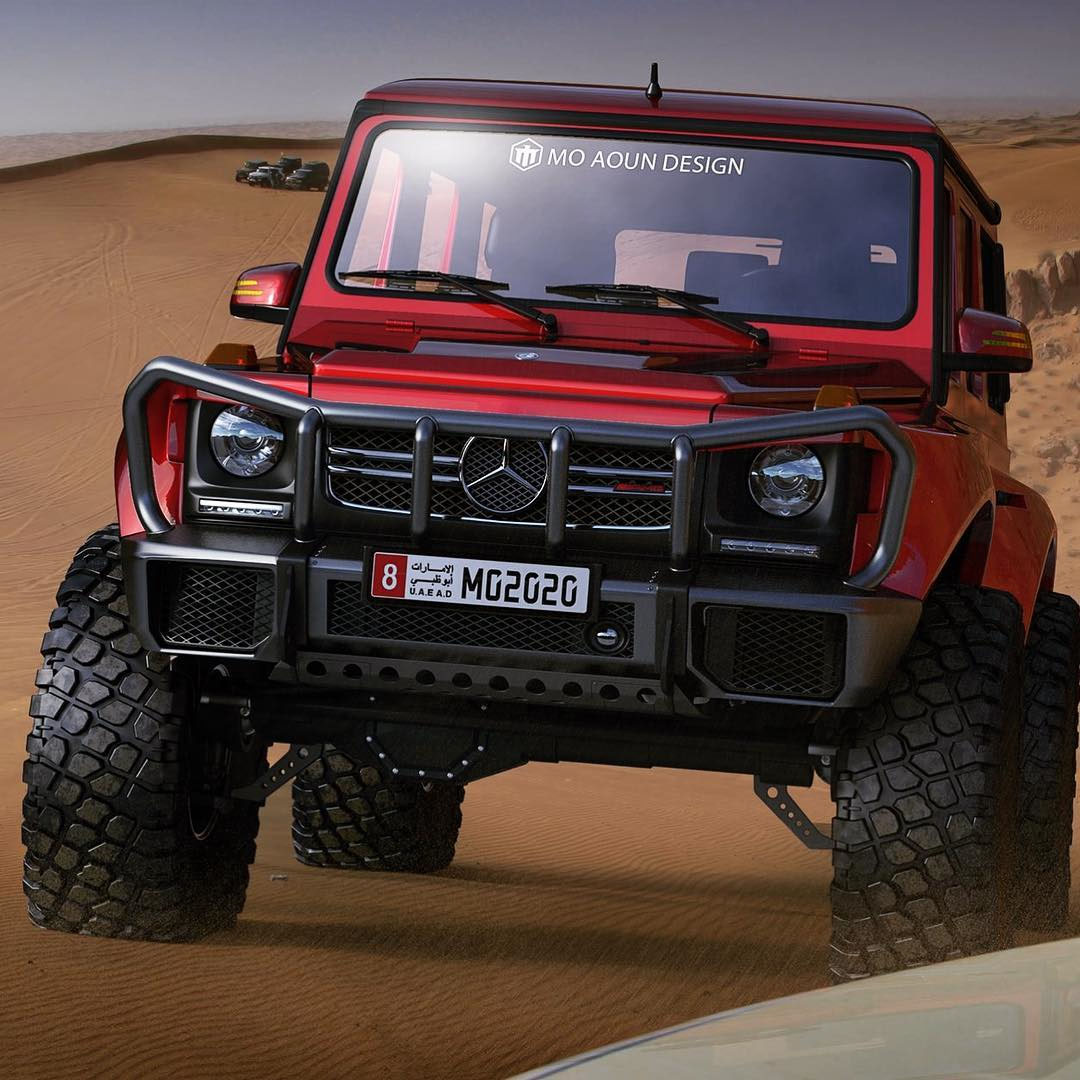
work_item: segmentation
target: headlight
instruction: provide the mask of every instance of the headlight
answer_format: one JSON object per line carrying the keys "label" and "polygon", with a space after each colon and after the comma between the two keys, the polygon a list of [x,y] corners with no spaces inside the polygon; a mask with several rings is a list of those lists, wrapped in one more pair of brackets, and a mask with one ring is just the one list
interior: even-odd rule
{"label": "headlight", "polygon": [[210,435],[211,448],[217,462],[227,472],[238,477],[253,477],[263,475],[271,469],[281,456],[284,438],[281,425],[275,418],[248,406],[242,405],[225,409],[214,420]]}
{"label": "headlight", "polygon": [[811,510],[820,499],[825,487],[824,469],[820,460],[807,446],[790,444],[765,448],[754,460],[749,473],[749,485],[752,496],[759,507],[768,513],[780,517],[796,517]]}

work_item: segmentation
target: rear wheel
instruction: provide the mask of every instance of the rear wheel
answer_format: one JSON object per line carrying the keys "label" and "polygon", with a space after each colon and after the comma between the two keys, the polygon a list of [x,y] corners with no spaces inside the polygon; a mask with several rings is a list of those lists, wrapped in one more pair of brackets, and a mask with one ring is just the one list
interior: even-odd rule
{"label": "rear wheel", "polygon": [[1018,924],[1025,929],[1047,932],[1061,930],[1069,916],[1070,862],[1076,777],[1078,671],[1080,667],[1080,608],[1072,598],[1057,594],[1044,594],[1036,601],[1025,654],[1024,703],[1020,734],[1019,854],[1018,859]]}
{"label": "rear wheel", "polygon": [[1010,940],[1016,855],[1018,717],[1021,709],[1023,630],[1019,604],[1006,593],[966,586],[946,586],[932,591],[914,636],[887,690],[873,706],[856,713],[853,731],[839,755],[836,771],[830,969],[840,981],[1007,946]]}
{"label": "rear wheel", "polygon": [[444,869],[451,864],[462,819],[463,785],[444,783],[425,784],[414,781],[386,781],[375,767],[361,765],[339,749],[328,746],[325,755],[293,781],[293,841],[296,858],[305,865],[425,873]]}
{"label": "rear wheel", "polygon": [[197,732],[193,681],[161,656],[145,652],[129,625],[115,525],[92,535],[77,553],[59,592],[42,647],[44,661],[30,709],[33,727],[27,742],[23,834],[26,847],[24,885],[31,920],[41,927],[103,936],[161,940],[187,939],[233,925],[243,906],[258,826],[258,805],[214,798],[252,777],[265,759],[264,747],[228,747]]}

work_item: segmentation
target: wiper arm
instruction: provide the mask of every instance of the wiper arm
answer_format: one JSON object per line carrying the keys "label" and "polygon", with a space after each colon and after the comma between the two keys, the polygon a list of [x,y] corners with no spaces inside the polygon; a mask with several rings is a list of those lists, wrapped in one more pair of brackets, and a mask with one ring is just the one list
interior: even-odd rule
{"label": "wiper arm", "polygon": [[383,269],[366,271],[348,271],[338,275],[344,279],[373,280],[383,279],[400,282],[411,282],[428,281],[448,286],[483,298],[540,325],[542,341],[554,341],[559,333],[556,316],[542,311],[520,300],[500,295],[497,290],[507,290],[510,284],[463,275],[426,270]]}
{"label": "wiper arm", "polygon": [[545,292],[582,299],[606,300],[619,303],[628,303],[664,299],[685,310],[700,316],[751,339],[755,345],[764,347],[769,343],[768,331],[729,314],[713,310],[705,305],[718,303],[720,299],[679,290],[648,285],[628,284],[586,284],[548,285]]}

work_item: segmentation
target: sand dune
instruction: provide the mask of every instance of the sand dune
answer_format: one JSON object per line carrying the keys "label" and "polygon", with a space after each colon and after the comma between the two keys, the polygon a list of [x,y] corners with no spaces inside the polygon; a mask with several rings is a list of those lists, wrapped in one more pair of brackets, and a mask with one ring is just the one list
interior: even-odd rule
{"label": "sand dune", "polygon": [[207,126],[188,128],[126,130],[101,132],[50,132],[14,135],[0,135],[0,168],[71,157],[114,148],[142,145],[180,136],[197,135],[245,140],[245,145],[254,145],[268,138],[277,148],[339,141],[345,129],[345,121],[339,119],[332,121],[319,121]]}
{"label": "sand dune", "polygon": [[189,134],[172,134],[161,138],[128,142],[99,149],[90,149],[31,162],[10,164],[0,168],[0,184],[58,175],[81,169],[93,164],[104,164],[182,154],[204,153],[214,150],[236,151],[236,165],[245,156],[274,160],[280,152],[322,153],[325,157],[330,150],[335,153],[340,145],[340,138],[303,140],[263,137],[254,138],[228,134],[193,133]]}
{"label": "sand dune", "polygon": [[[316,194],[251,190],[230,180],[237,159],[266,153],[266,143],[183,142],[126,150],[9,180],[0,188],[0,221],[5,262],[0,271],[0,314],[6,333],[0,392],[0,595],[5,596],[5,628],[0,648],[0,1040],[4,1074],[16,1078],[138,1075],[264,1077],[494,1077],[691,1016],[823,984],[821,951],[828,927],[829,857],[804,851],[753,798],[748,778],[575,766],[532,766],[470,787],[458,860],[452,870],[426,880],[303,869],[290,858],[287,794],[268,804],[248,908],[238,931],[189,948],[137,945],[34,932],[23,914],[17,829],[26,704],[41,636],[57,581],[78,541],[112,516],[111,468],[122,388],[147,358],[163,352],[199,359],[222,339],[271,346],[276,331],[229,320],[226,301],[235,271],[260,262],[302,258],[322,198]],[[1062,579],[1080,587],[1079,474],[1070,466],[1048,477],[1037,445],[1047,426],[1071,430],[1077,416],[1075,325],[1064,318],[1037,331],[1059,351],[1017,388],[1014,416],[1020,470],[1047,489],[1069,534]],[[1047,215],[1042,231],[1024,224],[1040,205],[1066,207],[1080,183],[1080,151],[978,145],[975,166],[1006,207],[1006,232],[1020,244],[1066,245],[1075,217]],[[815,789],[804,801],[818,821],[830,815],[824,792]]]}
{"label": "sand dune", "polygon": [[1034,266],[1047,251],[1072,250],[1080,246],[1080,145],[1080,141],[1066,145],[1027,148],[981,143],[963,147],[964,154],[990,194],[1002,204],[1004,215],[999,234],[1006,247],[1008,269]]}
{"label": "sand dune", "polygon": [[1031,148],[1080,142],[1080,111],[1062,115],[1052,115],[1030,114],[1018,117],[994,118],[974,120],[959,120],[943,122],[943,126],[951,138],[960,143],[997,143],[1010,146]]}

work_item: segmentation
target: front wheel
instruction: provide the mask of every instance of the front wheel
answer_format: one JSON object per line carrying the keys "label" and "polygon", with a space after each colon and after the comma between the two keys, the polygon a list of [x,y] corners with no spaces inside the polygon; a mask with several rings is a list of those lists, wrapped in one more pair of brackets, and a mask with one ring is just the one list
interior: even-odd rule
{"label": "front wheel", "polygon": [[325,755],[306,769],[293,782],[293,841],[296,858],[305,865],[357,869],[428,873],[447,868],[452,861],[461,824],[465,785],[441,782],[386,780],[374,766],[361,764],[337,748],[327,747]]}
{"label": "front wheel", "polygon": [[1022,695],[1023,626],[1019,604],[1007,593],[958,585],[935,588],[928,598],[917,630],[887,690],[874,705],[855,714],[852,732],[840,752],[836,771],[830,970],[838,982],[1003,947],[1010,943],[1014,898],[1018,769],[1016,750]]}
{"label": "front wheel", "polygon": [[258,827],[258,806],[219,798],[232,787],[252,778],[265,759],[265,746],[229,748],[197,733],[193,682],[162,657],[146,652],[129,626],[116,526],[92,535],[77,553],[60,589],[42,646],[43,662],[30,708],[33,725],[27,744],[22,836],[26,847],[24,885],[31,921],[44,928],[102,936],[158,940],[187,939],[232,926],[243,906]]}
{"label": "front wheel", "polygon": [[1080,606],[1069,596],[1047,593],[1036,600],[1025,653],[1024,704],[1020,735],[1020,794],[1019,807],[1018,924],[1023,928],[1046,933],[1062,930],[1068,919],[1070,883],[1070,849],[1072,841],[1076,778],[1078,671],[1080,667]]}

